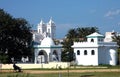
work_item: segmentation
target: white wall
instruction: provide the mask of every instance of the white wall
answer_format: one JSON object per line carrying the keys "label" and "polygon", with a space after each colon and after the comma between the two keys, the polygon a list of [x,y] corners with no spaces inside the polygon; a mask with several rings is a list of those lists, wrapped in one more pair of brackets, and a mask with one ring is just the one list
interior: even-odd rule
{"label": "white wall", "polygon": [[111,48],[113,47],[99,47],[99,57],[98,55],[99,64],[105,64],[112,65],[116,65],[117,63],[117,57],[116,50],[114,49]]}
{"label": "white wall", "polygon": [[[78,65],[98,65],[98,53],[97,48],[75,48],[74,50],[76,54],[76,61]],[[91,55],[91,51],[94,50],[95,51],[95,55]],[[80,55],[77,55],[77,50],[80,50]],[[84,50],[87,50],[87,55],[84,55]]]}
{"label": "white wall", "polygon": [[99,64],[107,64],[107,48],[105,47],[99,47],[98,50],[98,56]]}
{"label": "white wall", "polygon": [[109,60],[110,65],[116,65],[117,63],[117,53],[115,49],[111,49],[109,50],[110,54],[110,62]]}
{"label": "white wall", "polygon": [[[27,69],[40,68],[50,68],[48,69],[54,68],[55,69],[60,67],[63,68],[67,68],[70,64],[71,63],[63,62],[51,62],[47,64],[15,64],[20,67],[22,68],[20,69]],[[13,69],[13,64],[3,64],[1,65],[2,67],[0,69]]]}

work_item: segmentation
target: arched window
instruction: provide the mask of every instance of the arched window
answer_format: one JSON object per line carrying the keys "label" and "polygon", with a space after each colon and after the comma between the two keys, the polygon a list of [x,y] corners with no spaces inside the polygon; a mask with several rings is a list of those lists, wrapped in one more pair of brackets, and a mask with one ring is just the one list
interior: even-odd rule
{"label": "arched window", "polygon": [[91,42],[94,42],[94,39],[91,39]]}
{"label": "arched window", "polygon": [[77,51],[77,55],[80,55],[80,51],[78,49]]}
{"label": "arched window", "polygon": [[59,61],[59,59],[58,54],[56,50],[53,51],[52,59],[53,57],[53,61]]}
{"label": "arched window", "polygon": [[101,39],[101,43],[103,40],[104,39]]}
{"label": "arched window", "polygon": [[91,52],[91,55],[95,55],[95,51],[93,49]]}
{"label": "arched window", "polygon": [[87,50],[85,50],[84,53],[84,55],[87,55]]}
{"label": "arched window", "polygon": [[57,55],[57,51],[55,49],[53,52],[53,55]]}

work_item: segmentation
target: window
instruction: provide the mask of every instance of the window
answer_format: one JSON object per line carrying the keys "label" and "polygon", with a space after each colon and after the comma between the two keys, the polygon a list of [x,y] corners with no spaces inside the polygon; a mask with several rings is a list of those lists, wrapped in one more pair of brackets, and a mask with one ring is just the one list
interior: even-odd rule
{"label": "window", "polygon": [[91,42],[94,42],[94,39],[91,39]]}
{"label": "window", "polygon": [[99,38],[98,41],[101,41]]}
{"label": "window", "polygon": [[101,39],[98,39],[98,41],[102,42],[103,41],[102,37]]}
{"label": "window", "polygon": [[95,51],[93,49],[91,52],[91,55],[95,55]]}
{"label": "window", "polygon": [[103,40],[104,39],[101,39],[101,43]]}
{"label": "window", "polygon": [[77,55],[80,55],[80,51],[78,49],[77,51]]}
{"label": "window", "polygon": [[84,55],[87,55],[87,50],[85,50],[84,53]]}

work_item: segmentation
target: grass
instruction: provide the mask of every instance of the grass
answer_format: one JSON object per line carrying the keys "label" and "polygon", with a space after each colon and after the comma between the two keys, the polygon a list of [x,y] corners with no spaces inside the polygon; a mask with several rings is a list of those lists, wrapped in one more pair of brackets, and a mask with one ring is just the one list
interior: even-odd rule
{"label": "grass", "polygon": [[[107,65],[103,65],[101,66],[73,66],[69,67],[69,71],[70,70],[86,70],[99,69],[120,69],[120,65],[114,66]],[[44,71],[49,70],[47,71],[56,70],[67,70],[68,68],[60,68],[62,69],[54,68],[34,68],[32,69],[23,69],[26,70],[42,70],[42,71],[46,70]]]}
{"label": "grass", "polygon": [[31,77],[30,74],[18,73],[0,73],[0,77]]}
{"label": "grass", "polygon": [[[51,74],[53,73],[49,74],[33,74],[19,73],[0,73],[0,77],[68,77],[68,73],[60,73],[62,74],[57,73]],[[120,72],[95,72],[89,73],[85,72],[87,73],[69,73],[69,77],[120,77]]]}

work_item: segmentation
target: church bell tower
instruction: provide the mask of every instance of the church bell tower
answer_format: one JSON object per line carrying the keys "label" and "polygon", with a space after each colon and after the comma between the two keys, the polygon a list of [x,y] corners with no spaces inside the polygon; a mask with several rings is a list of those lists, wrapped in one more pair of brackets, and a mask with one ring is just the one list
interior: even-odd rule
{"label": "church bell tower", "polygon": [[37,27],[38,31],[37,29],[38,33],[43,34],[45,31],[46,33],[46,27],[45,23],[41,20],[39,24],[38,25],[38,29]]}
{"label": "church bell tower", "polygon": [[56,27],[54,22],[51,17],[50,20],[47,24],[47,32],[49,37],[54,38],[55,38],[55,35]]}

